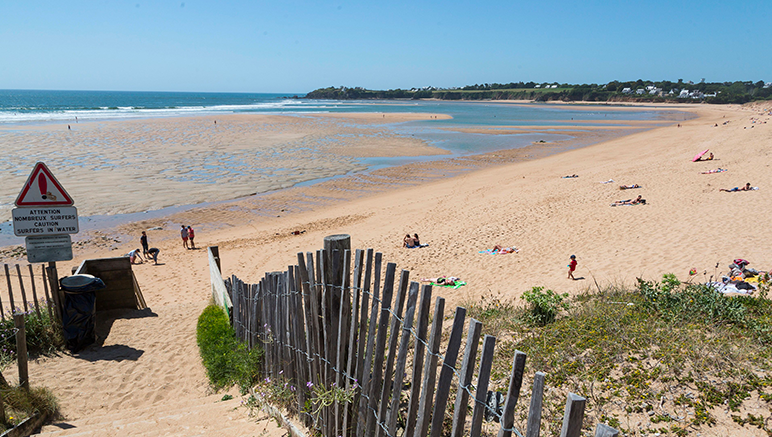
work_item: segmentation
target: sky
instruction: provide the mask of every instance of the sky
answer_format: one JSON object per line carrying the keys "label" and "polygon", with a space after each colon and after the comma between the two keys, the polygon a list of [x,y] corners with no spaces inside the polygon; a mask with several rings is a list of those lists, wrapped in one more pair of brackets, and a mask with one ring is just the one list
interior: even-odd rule
{"label": "sky", "polygon": [[429,86],[449,87],[498,82],[606,83],[613,80],[684,80],[716,82],[744,80],[772,81],[772,50],[769,43],[772,30],[772,0],[717,1],[639,0],[521,0],[466,2],[442,1],[237,1],[185,0],[171,1],[121,0],[0,1],[0,89],[92,90],[305,93],[321,87],[340,86],[386,89]]}

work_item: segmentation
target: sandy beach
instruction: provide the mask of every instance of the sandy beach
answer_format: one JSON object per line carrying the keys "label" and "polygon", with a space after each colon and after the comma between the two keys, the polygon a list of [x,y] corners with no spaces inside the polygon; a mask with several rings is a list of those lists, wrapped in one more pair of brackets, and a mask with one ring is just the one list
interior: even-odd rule
{"label": "sandy beach", "polygon": [[[104,233],[136,238],[102,245],[92,242],[76,249],[76,260],[60,263],[62,273],[86,258],[120,255],[138,246],[139,231],[147,229],[151,244],[161,249],[160,265],[141,264],[134,269],[154,317],[115,320],[103,345],[119,352],[118,358],[85,360],[67,355],[36,360],[29,369],[34,382],[51,388],[59,398],[68,421],[76,421],[95,411],[159,406],[172,399],[204,397],[209,393],[195,342],[195,323],[210,294],[206,250],[186,251],[177,237],[180,224],[194,225],[197,246],[218,245],[225,274],[256,282],[267,271],[282,270],[295,262],[297,253],[320,249],[324,235],[350,233],[353,248],[372,248],[383,253],[384,260],[411,271],[411,279],[445,275],[459,276],[469,284],[457,290],[438,290],[450,307],[491,295],[516,300],[534,285],[574,294],[599,284],[633,285],[636,277],[656,279],[669,272],[685,280],[691,267],[699,271],[699,280],[723,271],[733,258],[746,258],[759,270],[772,269],[772,254],[766,242],[772,239],[772,230],[761,218],[769,214],[772,197],[768,164],[772,150],[772,105],[724,106],[690,105],[671,108],[696,114],[696,119],[586,130],[587,141],[597,141],[598,132],[609,131],[612,136],[597,144],[568,150],[557,144],[411,164],[194,209],[166,217],[131,223]],[[208,170],[203,163],[230,162],[259,174],[262,156],[285,160],[287,171],[323,177],[327,174],[297,158],[311,152],[314,160],[335,160],[332,167],[356,170],[355,156],[421,156],[445,153],[408,138],[391,138],[387,132],[357,136],[358,126],[339,122],[346,117],[268,117],[258,122],[234,116],[213,122],[207,118],[179,120],[168,134],[190,139],[158,156],[153,152],[166,131],[144,120],[145,131],[134,125],[109,126],[109,131],[126,138],[125,148],[143,148],[147,153],[130,159],[123,148],[99,153],[114,153],[115,161],[90,172],[98,180],[81,180],[65,186],[82,208],[96,214],[122,211],[111,199],[119,196],[145,210],[167,206],[169,197],[182,196],[181,204],[210,200],[206,189],[188,190],[190,174],[173,174],[176,160],[194,158],[207,176],[227,179],[233,165]],[[215,138],[207,136],[216,129],[241,132],[229,139],[250,137],[249,144],[237,144],[225,157],[198,146]],[[103,125],[78,126],[79,132],[54,133],[42,128],[40,143],[65,148],[67,135],[99,135]],[[350,140],[306,150],[309,135],[332,135],[342,129]],[[702,436],[757,432],[723,419]],[[2,202],[11,201],[27,174],[16,172],[3,183]],[[418,233],[426,248],[404,249],[401,241],[406,233]],[[297,151],[274,151],[272,144],[298,134]],[[478,253],[495,245],[518,247],[519,254],[492,255]],[[569,255],[578,257],[577,281],[566,279]],[[640,196],[647,200],[645,205],[611,207],[613,202]],[[692,162],[692,156],[706,148],[715,154],[714,161]],[[758,191],[726,193],[718,189],[741,186],[749,181]],[[168,192],[158,204],[141,194],[148,190]],[[377,117],[363,117],[370,132],[379,130]],[[159,169],[168,169],[175,177],[158,184]],[[87,162],[92,151],[78,150],[70,156]],[[234,182],[233,198],[251,193]],[[578,124],[562,127],[574,134],[586,129]],[[73,382],[87,375],[91,383],[76,386]],[[88,187],[97,182],[106,189],[101,194]],[[642,188],[622,191],[618,187],[637,183]],[[127,348],[144,351],[121,359]],[[719,167],[729,170],[718,174],[700,174]],[[146,168],[133,159],[151,160]]]}

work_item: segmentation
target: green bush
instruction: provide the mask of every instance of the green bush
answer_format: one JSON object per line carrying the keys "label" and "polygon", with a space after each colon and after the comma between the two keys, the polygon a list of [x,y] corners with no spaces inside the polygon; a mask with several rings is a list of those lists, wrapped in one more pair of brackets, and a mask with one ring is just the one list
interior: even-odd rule
{"label": "green bush", "polygon": [[[35,310],[31,309],[25,313],[25,329],[28,353],[31,355],[44,355],[63,349],[64,343],[61,330],[56,322],[51,320],[48,314],[48,307],[42,306],[39,317]],[[15,327],[13,317],[9,315],[0,322],[0,361],[6,361],[14,358],[16,351],[16,346]]]}
{"label": "green bush", "polygon": [[254,385],[258,377],[259,365],[262,354],[260,350],[256,348],[249,350],[236,336],[230,325],[228,317],[220,306],[210,305],[203,312],[198,319],[197,330],[197,341],[204,366],[212,386],[216,389],[226,388],[238,383],[243,392]]}
{"label": "green bush", "polygon": [[568,293],[560,294],[555,293],[551,290],[543,291],[545,287],[533,287],[531,290],[524,293],[522,299],[526,300],[530,305],[527,315],[528,320],[533,324],[539,326],[544,326],[554,321],[558,313],[562,309],[567,310],[569,306],[568,302],[563,301],[568,297]]}
{"label": "green bush", "polygon": [[698,320],[714,326],[729,325],[745,329],[757,340],[765,344],[772,342],[772,324],[770,320],[770,302],[762,292],[759,298],[744,296],[728,297],[713,288],[700,284],[682,284],[671,274],[664,274],[662,282],[658,283],[638,279],[638,289],[644,299],[645,308],[654,312],[664,319],[672,323],[685,323]]}

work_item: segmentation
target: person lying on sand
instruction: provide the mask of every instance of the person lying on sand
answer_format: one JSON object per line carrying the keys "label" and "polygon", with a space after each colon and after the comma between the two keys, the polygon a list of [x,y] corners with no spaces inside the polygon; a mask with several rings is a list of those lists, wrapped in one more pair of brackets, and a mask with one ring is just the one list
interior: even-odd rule
{"label": "person lying on sand", "polygon": [[630,189],[641,188],[641,186],[637,184],[634,184],[630,185],[620,185],[620,190],[625,190]]}
{"label": "person lying on sand", "polygon": [[731,189],[719,189],[719,191],[730,192],[745,191],[749,191],[753,190],[750,183],[745,183],[747,184],[743,187],[735,187]]}
{"label": "person lying on sand", "polygon": [[519,252],[517,248],[515,247],[504,247],[500,245],[497,244],[491,249],[481,251],[478,253],[495,254],[504,254],[515,253]]}
{"label": "person lying on sand", "polygon": [[714,156],[712,152],[711,152],[708,157],[704,158],[702,157],[698,158],[695,162],[704,161],[709,161],[714,159]]}
{"label": "person lying on sand", "polygon": [[616,201],[610,206],[631,205],[646,204],[646,200],[642,198],[641,194],[636,199],[632,199]]}
{"label": "person lying on sand", "polygon": [[403,242],[403,247],[408,248],[412,248],[416,247],[416,246],[414,238],[409,235],[411,234],[408,234],[404,237]]}
{"label": "person lying on sand", "polygon": [[451,276],[442,276],[435,278],[427,278],[420,280],[423,282],[428,282],[442,285],[446,285],[453,286],[462,281],[460,278]]}
{"label": "person lying on sand", "polygon": [[576,174],[572,174],[574,175],[568,175],[562,177],[564,178],[576,178],[580,177]]}

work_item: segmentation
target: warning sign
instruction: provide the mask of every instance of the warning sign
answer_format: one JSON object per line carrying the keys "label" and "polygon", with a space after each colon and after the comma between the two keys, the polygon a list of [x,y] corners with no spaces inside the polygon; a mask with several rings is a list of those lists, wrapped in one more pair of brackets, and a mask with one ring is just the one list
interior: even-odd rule
{"label": "warning sign", "polygon": [[74,234],[79,232],[78,216],[76,207],[68,206],[62,207],[47,207],[49,208],[37,207],[33,208],[27,207],[13,208],[12,213],[14,235],[19,236],[33,236],[63,234]]}
{"label": "warning sign", "polygon": [[18,196],[15,202],[15,206],[68,206],[73,205],[73,200],[43,162],[38,162],[33,169],[27,181]]}

